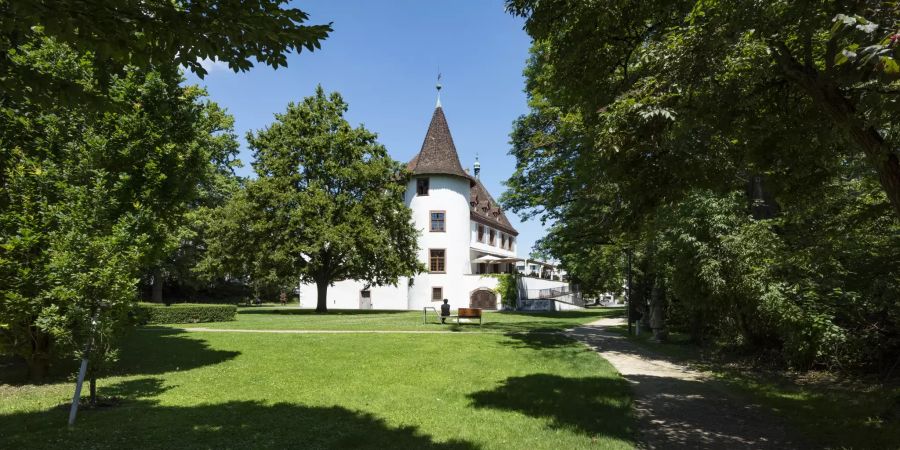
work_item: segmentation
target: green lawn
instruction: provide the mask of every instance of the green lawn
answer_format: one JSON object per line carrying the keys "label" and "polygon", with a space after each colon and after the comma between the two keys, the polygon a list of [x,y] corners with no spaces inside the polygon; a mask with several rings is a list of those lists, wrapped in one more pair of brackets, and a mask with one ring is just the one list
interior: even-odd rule
{"label": "green lawn", "polygon": [[[557,335],[501,332],[565,327],[597,316],[491,314],[498,324],[492,333],[417,334],[275,334],[186,332],[173,328],[150,328],[136,331],[127,339],[116,375],[100,381],[100,394],[122,397],[119,407],[81,411],[75,430],[65,428],[67,410],[60,406],[70,398],[73,385],[64,380],[36,387],[7,381],[0,384],[0,448],[357,448],[530,448],[630,448],[634,446],[630,387],[607,362],[583,346]],[[305,315],[243,313],[238,321],[214,326],[254,328],[266,323],[271,328],[340,328],[407,327],[402,317],[422,319],[416,313]]]}
{"label": "green lawn", "polygon": [[[850,380],[836,380],[832,375],[812,373],[802,375],[773,371],[746,370],[744,364],[729,364],[688,342],[687,336],[675,334],[668,343],[656,343],[650,339],[650,333],[629,339],[673,361],[689,364],[710,372],[734,390],[769,408],[782,417],[808,441],[819,448],[840,449],[900,449],[900,387],[882,385],[878,381]],[[623,325],[611,329],[622,334],[627,334],[627,327]]]}
{"label": "green lawn", "polygon": [[279,308],[273,307],[243,307],[239,309],[236,321],[198,324],[181,324],[172,326],[237,329],[292,330],[304,329],[309,330],[358,330],[439,331],[494,332],[518,332],[540,330],[549,331],[565,329],[596,320],[603,317],[619,314],[619,310],[609,309],[546,313],[536,312],[531,313],[517,312],[484,312],[482,327],[465,323],[459,326],[454,323],[450,325],[441,325],[434,312],[428,312],[427,322],[423,324],[423,313],[418,311],[340,310],[331,311],[327,314],[318,314],[311,310],[292,307]]}

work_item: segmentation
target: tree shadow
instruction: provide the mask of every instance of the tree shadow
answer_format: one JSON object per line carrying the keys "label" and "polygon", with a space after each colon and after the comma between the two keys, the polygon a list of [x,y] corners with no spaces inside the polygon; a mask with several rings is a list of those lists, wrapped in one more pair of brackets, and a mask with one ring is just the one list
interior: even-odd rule
{"label": "tree shadow", "polygon": [[113,371],[117,375],[146,375],[159,374],[167,372],[188,370],[200,367],[218,364],[234,358],[240,355],[239,351],[218,350],[212,349],[206,341],[185,331],[172,328],[142,328],[133,333],[123,344],[120,354],[120,358]]}
{"label": "tree shadow", "polygon": [[283,403],[269,404],[257,401],[239,401],[183,407],[161,406],[150,400],[133,400],[149,391],[139,391],[154,388],[154,382],[145,379],[129,386],[120,386],[122,392],[127,393],[129,388],[136,388],[119,407],[80,411],[74,431],[66,428],[67,411],[62,408],[53,408],[45,411],[0,415],[0,448],[58,448],[64,441],[67,448],[275,448],[299,448],[432,449],[465,450],[479,448],[475,444],[461,440],[437,441],[412,426],[393,427],[374,415],[335,406],[327,407],[299,405]]}
{"label": "tree shadow", "polygon": [[501,344],[517,348],[525,348],[537,350],[571,347],[575,345],[577,341],[561,333],[549,330],[533,330],[535,331],[505,333],[504,336],[509,339],[501,342]]}
{"label": "tree shadow", "polygon": [[[172,328],[154,328],[142,327],[133,331],[123,339],[118,361],[112,365],[109,374],[126,376],[131,375],[150,375],[181,370],[187,370],[220,363],[235,358],[241,352],[212,349],[204,340],[191,335],[187,332]],[[31,384],[27,377],[27,368],[22,360],[0,367],[0,383],[17,386]],[[51,366],[51,374],[43,383],[64,382],[70,380],[78,369],[79,361],[71,359],[56,359]]]}
{"label": "tree shadow", "polygon": [[158,378],[147,377],[145,378],[127,380],[108,386],[101,385],[98,390],[100,395],[107,397],[115,397],[132,400],[143,398],[151,398],[167,391],[173,386],[165,386],[162,379]]}
{"label": "tree shadow", "polygon": [[624,377],[632,383],[637,394],[635,405],[641,428],[641,440],[653,446],[661,446],[674,449],[758,449],[809,448],[806,443],[799,439],[772,411],[730,390],[724,385],[714,380],[695,380],[666,376],[639,374],[629,374]]}
{"label": "tree shadow", "polygon": [[474,407],[504,410],[518,412],[532,417],[549,419],[551,428],[568,429],[593,437],[612,437],[633,442],[632,420],[630,399],[631,391],[626,381],[620,378],[587,377],[583,378],[571,378],[548,374],[533,374],[527,376],[507,378],[502,385],[493,390],[476,392],[468,395]]}

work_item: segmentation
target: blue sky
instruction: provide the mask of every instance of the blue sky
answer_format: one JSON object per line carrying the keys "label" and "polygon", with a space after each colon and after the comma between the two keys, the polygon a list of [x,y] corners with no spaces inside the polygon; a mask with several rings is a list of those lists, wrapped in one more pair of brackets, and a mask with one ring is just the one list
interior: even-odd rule
{"label": "blue sky", "polygon": [[[522,71],[527,58],[530,39],[522,29],[523,21],[504,12],[503,0],[468,0],[448,1],[416,0],[366,1],[359,0],[299,1],[292,5],[310,13],[310,23],[333,23],[334,31],[317,52],[289,56],[288,67],[276,70],[262,66],[237,75],[220,64],[208,64],[210,72],[202,81],[190,74],[187,81],[205,86],[211,98],[233,114],[242,146],[243,175],[249,175],[251,157],[244,140],[247,131],[261,129],[273,121],[273,114],[284,110],[287,104],[312,94],[318,83],[328,91],[339,91],[350,105],[346,118],[353,124],[362,124],[379,135],[379,140],[394,158],[406,162],[419,151],[436,101],[435,83],[438,70],[442,73],[442,103],[463,167],[471,167],[477,153],[482,165],[482,181],[497,199],[505,188],[502,183],[514,170],[514,159],[507,154],[512,121],[527,110]],[[506,213],[519,232],[519,256],[527,256],[534,241],[544,234],[539,222],[522,223],[514,214]]]}

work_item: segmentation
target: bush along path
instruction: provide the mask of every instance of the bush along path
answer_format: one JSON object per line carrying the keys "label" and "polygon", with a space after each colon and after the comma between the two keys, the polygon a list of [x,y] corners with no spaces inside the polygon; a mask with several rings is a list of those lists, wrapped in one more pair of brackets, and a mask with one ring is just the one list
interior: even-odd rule
{"label": "bush along path", "polygon": [[669,361],[629,341],[626,337],[603,328],[624,324],[623,318],[605,318],[568,331],[568,335],[588,345],[614,366],[633,387],[635,398],[635,409],[638,420],[638,438],[646,449],[779,449],[806,448],[769,411],[735,394],[710,376]]}

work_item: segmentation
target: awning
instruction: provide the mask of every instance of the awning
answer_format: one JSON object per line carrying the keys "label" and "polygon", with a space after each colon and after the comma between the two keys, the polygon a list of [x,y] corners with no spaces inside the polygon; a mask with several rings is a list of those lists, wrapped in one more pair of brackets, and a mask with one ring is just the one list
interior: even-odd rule
{"label": "awning", "polygon": [[483,263],[487,263],[500,262],[501,258],[489,255],[484,255],[480,257],[473,260],[473,262]]}

